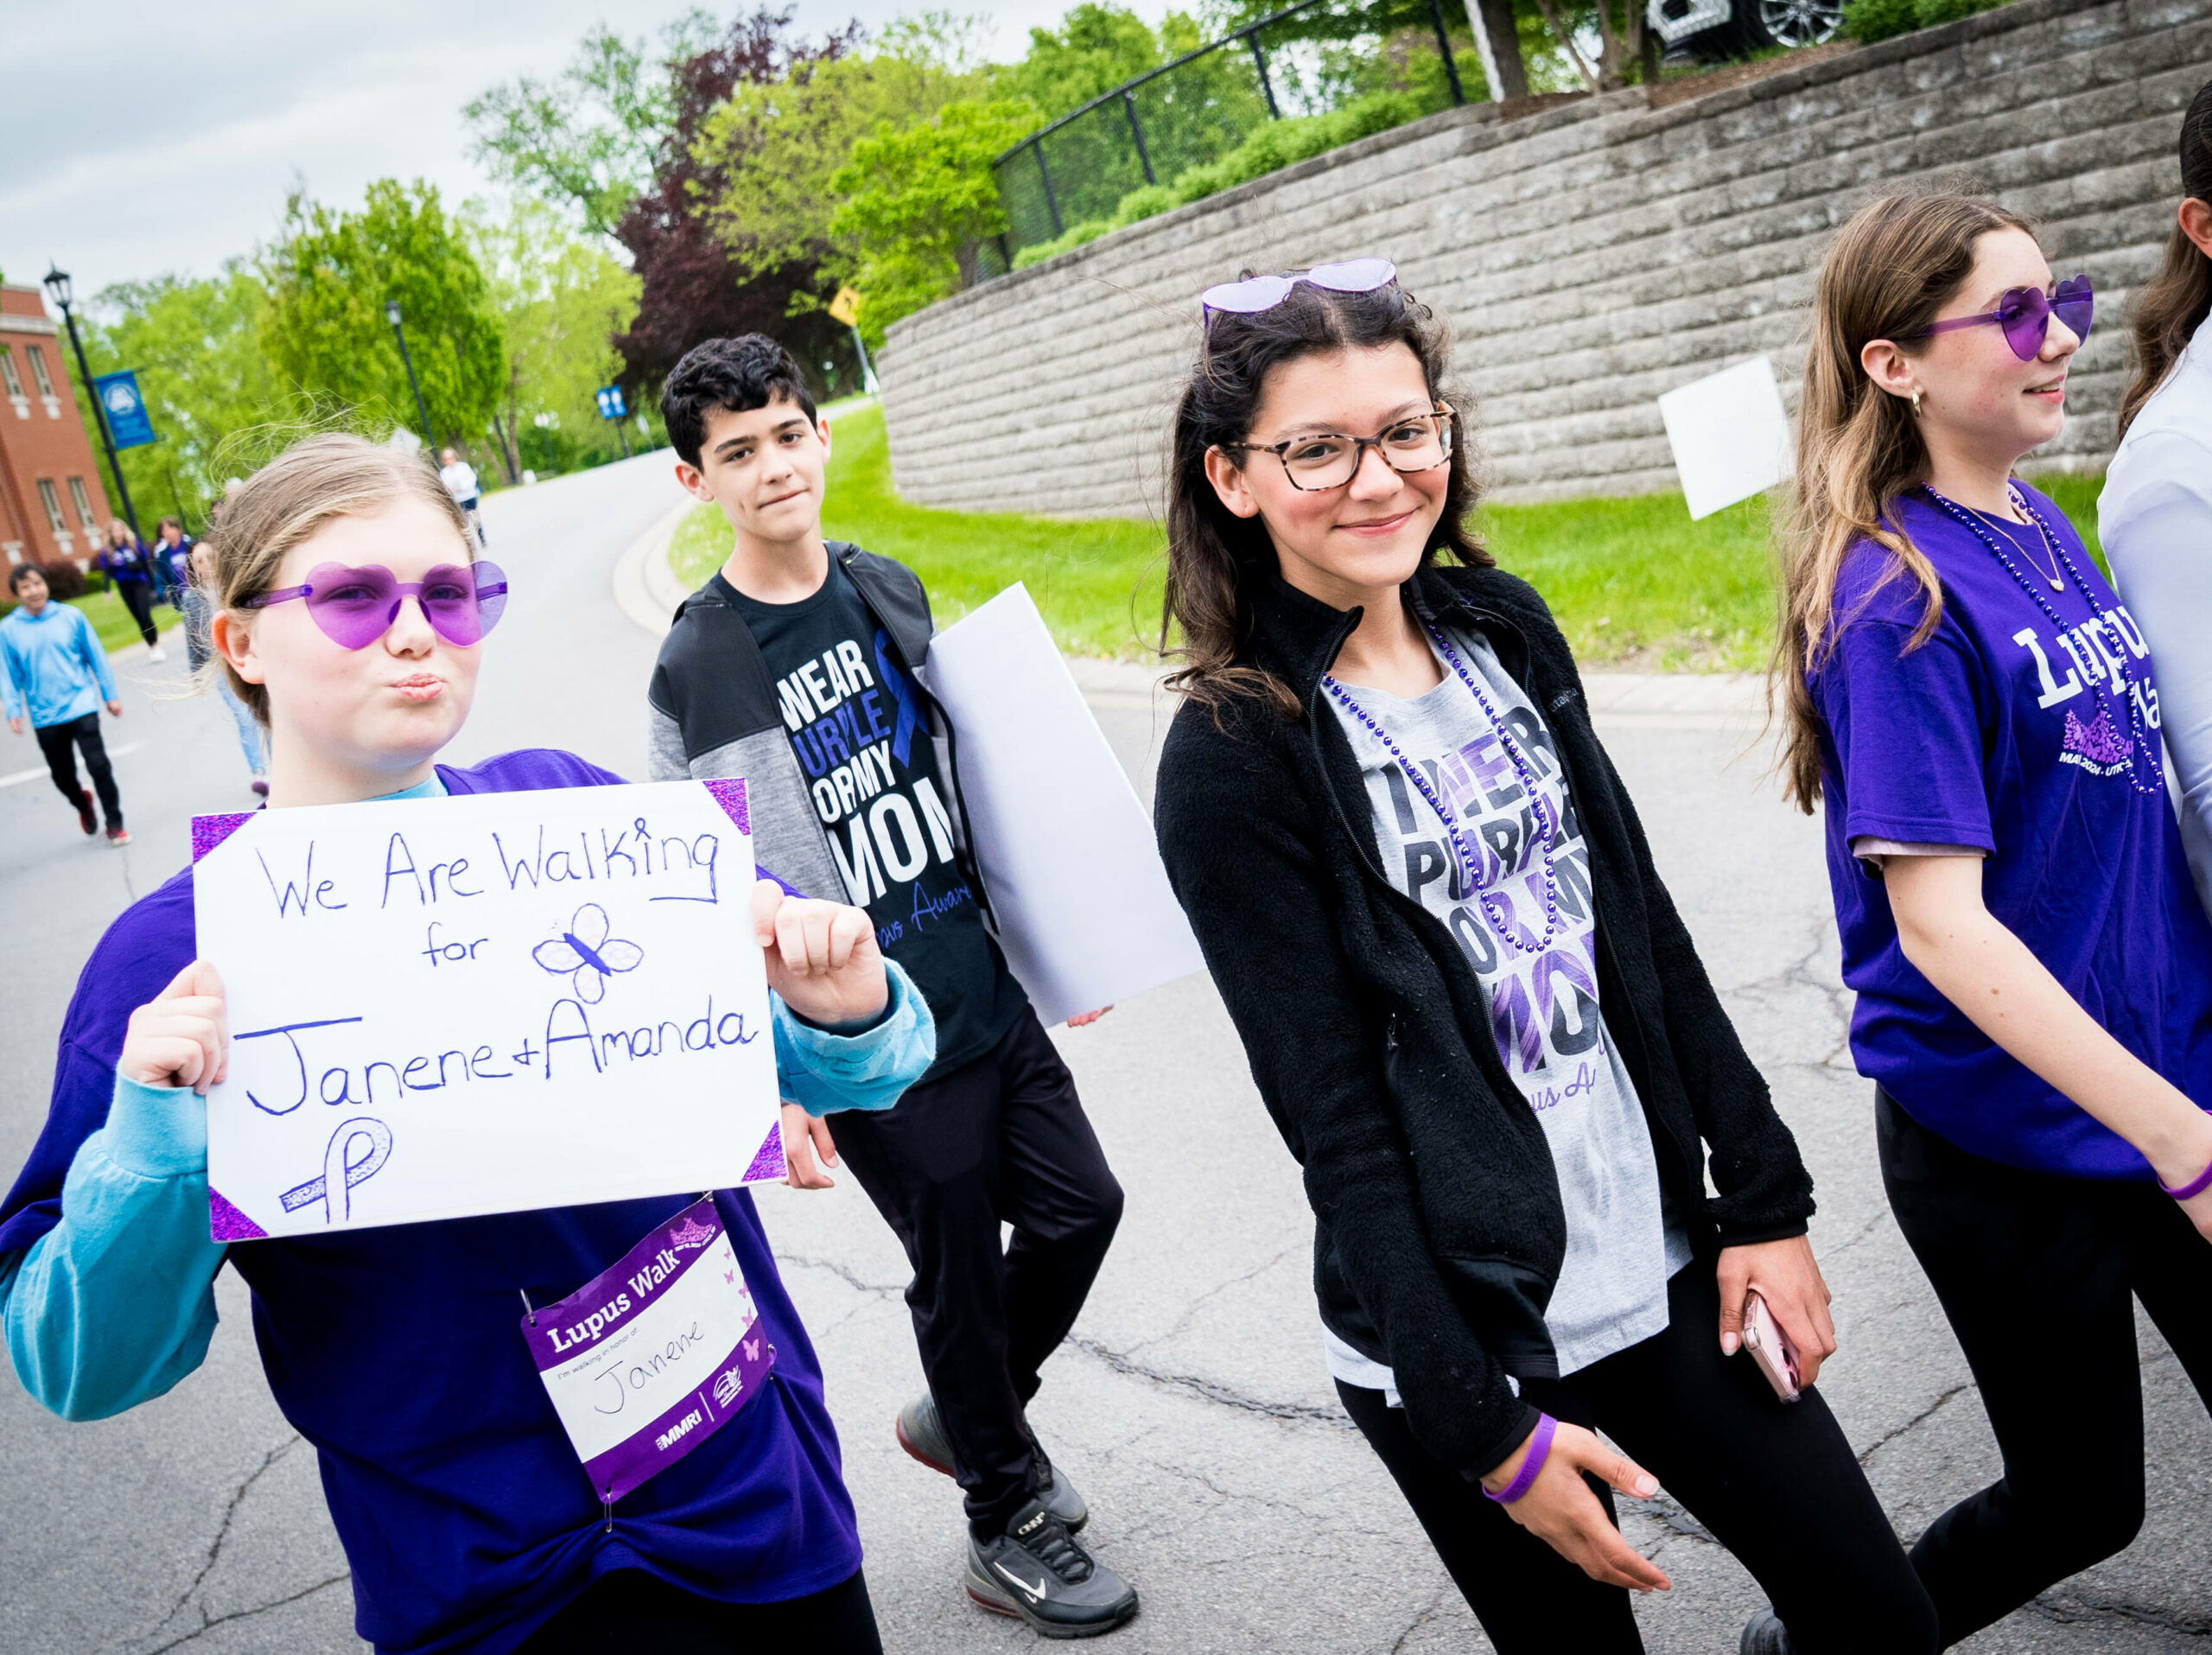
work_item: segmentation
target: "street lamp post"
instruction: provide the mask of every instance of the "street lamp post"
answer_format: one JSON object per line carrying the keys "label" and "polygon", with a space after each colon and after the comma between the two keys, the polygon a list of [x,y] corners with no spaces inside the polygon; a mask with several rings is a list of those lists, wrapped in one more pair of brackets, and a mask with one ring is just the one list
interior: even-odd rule
{"label": "street lamp post", "polygon": [[70,275],[52,264],[42,283],[63,315],[86,398],[92,403],[96,421],[124,514],[136,536],[140,532],[104,409],[100,405],[82,346],[72,305],[73,288]]}
{"label": "street lamp post", "polygon": [[400,302],[396,299],[387,299],[385,307],[386,319],[394,330],[416,404],[429,453],[435,458],[436,444],[405,341]]}

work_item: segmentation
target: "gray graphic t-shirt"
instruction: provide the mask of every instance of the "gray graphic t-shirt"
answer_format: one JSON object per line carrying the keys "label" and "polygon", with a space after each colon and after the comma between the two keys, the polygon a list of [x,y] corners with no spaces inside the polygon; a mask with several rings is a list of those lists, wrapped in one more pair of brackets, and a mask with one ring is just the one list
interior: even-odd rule
{"label": "gray graphic t-shirt", "polygon": [[[1440,685],[1410,702],[1365,686],[1344,686],[1451,807],[1478,861],[1472,888],[1437,812],[1376,735],[1332,697],[1367,783],[1380,863],[1388,879],[1445,922],[1479,978],[1500,1055],[1543,1126],[1559,1181],[1567,1230],[1565,1259],[1545,1317],[1563,1376],[1652,1336],[1668,1327],[1667,1280],[1691,1257],[1686,1233],[1664,1214],[1649,1125],[1600,1014],[1587,853],[1548,726],[1482,639],[1452,632],[1449,640],[1503,721],[1505,740],[1446,661]],[[1395,1392],[1388,1371],[1330,1338],[1331,1372],[1346,1383]],[[1538,802],[1551,826],[1559,922],[1548,946],[1539,946],[1548,926]],[[1535,778],[1538,800],[1531,799],[1504,742],[1509,740]]]}

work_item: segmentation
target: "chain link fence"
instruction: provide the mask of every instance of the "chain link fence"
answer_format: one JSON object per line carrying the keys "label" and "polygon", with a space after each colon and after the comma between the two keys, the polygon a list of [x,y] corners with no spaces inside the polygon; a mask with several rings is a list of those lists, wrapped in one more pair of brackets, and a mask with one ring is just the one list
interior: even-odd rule
{"label": "chain link fence", "polygon": [[1464,0],[1300,0],[1134,79],[1034,132],[997,159],[993,167],[1010,227],[976,251],[976,278],[987,279],[1013,269],[1023,248],[1060,239],[1071,227],[1111,221],[1137,190],[1185,182],[1179,194],[1210,194],[1191,171],[1217,164],[1276,121],[1334,112],[1360,100],[1395,93],[1389,112],[1401,120],[1481,96],[1481,70],[1470,46]]}

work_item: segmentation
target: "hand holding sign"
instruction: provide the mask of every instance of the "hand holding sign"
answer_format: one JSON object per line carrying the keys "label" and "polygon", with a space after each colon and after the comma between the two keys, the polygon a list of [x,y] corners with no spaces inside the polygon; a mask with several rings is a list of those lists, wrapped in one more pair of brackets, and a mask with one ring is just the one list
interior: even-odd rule
{"label": "hand holding sign", "polygon": [[130,1018],[117,1069],[125,1077],[143,1085],[189,1087],[202,1096],[226,1075],[229,1040],[226,1008],[221,979],[211,964],[198,958],[178,973],[155,1000],[136,1009]]}
{"label": "hand holding sign", "polygon": [[773,880],[761,879],[754,886],[752,913],[756,940],[764,951],[768,984],[798,1015],[820,1027],[833,1028],[872,1022],[883,1013],[888,996],[887,983],[872,921],[864,910],[842,904],[790,895]]}

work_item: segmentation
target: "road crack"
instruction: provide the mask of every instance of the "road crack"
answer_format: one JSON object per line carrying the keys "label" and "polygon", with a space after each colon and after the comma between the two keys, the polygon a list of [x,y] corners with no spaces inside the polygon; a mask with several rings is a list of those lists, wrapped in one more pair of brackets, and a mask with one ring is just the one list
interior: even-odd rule
{"label": "road crack", "polygon": [[1972,1380],[1967,1380],[1947,1389],[1917,1415],[1882,1435],[1857,1455],[1857,1463],[1864,1468],[1874,1455],[1885,1447],[1923,1424],[1959,1395],[1975,1388]]}
{"label": "road crack", "polygon": [[1142,1363],[1093,1339],[1071,1334],[1066,1344],[1100,1361],[1115,1372],[1196,1397],[1201,1400],[1262,1416],[1296,1423],[1321,1424],[1346,1431],[1357,1429],[1339,1407],[1270,1401],[1255,1397],[1200,1376],[1173,1372]]}
{"label": "road crack", "polygon": [[2149,1626],[2194,1639],[2212,1639],[2212,1621],[2187,1619],[2168,1612],[2115,1599],[2091,1597],[2053,1588],[2024,1606],[2024,1610],[2061,1625],[2091,1619],[2119,1620]]}
{"label": "road crack", "polygon": [[331,1587],[350,1581],[350,1570],[327,1578],[282,1598],[220,1615],[204,1619],[202,1626],[144,1652],[144,1655],[163,1655],[197,1639],[219,1626],[250,1618],[301,1601]]}
{"label": "road crack", "polygon": [[[258,1480],[302,1440],[296,1432],[268,1452],[259,1464],[241,1480],[228,1500],[206,1556],[197,1573],[178,1597],[173,1607],[147,1635],[156,1636],[187,1609],[214,1569],[219,1562],[242,1504]],[[201,1606],[202,1626],[187,1637],[196,1637],[213,1623]]]}

